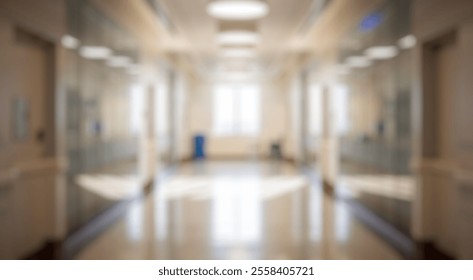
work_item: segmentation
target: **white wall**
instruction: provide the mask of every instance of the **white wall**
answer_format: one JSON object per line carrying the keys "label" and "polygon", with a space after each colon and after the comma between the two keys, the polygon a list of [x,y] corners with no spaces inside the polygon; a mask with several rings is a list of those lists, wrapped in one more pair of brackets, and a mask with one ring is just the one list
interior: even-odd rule
{"label": "white wall", "polygon": [[[49,92],[49,99],[53,96],[57,107],[61,106],[62,96],[61,88],[59,83],[62,64],[61,50],[59,45],[60,39],[65,30],[65,10],[64,1],[56,0],[35,1],[31,0],[6,0],[0,2],[0,119],[0,186],[3,194],[1,207],[0,228],[0,258],[17,258],[24,257],[40,247],[46,240],[57,240],[65,236],[64,195],[63,166],[64,158],[57,146],[48,151],[47,156],[20,158],[21,151],[15,151],[19,147],[11,133],[12,100],[21,94],[17,90],[13,90],[21,80],[15,68],[15,61],[13,41],[14,30],[19,27],[50,43],[55,51],[54,56],[56,61],[55,68],[50,74],[54,76],[58,86]],[[56,136],[61,133],[60,129],[61,121],[55,122],[49,121],[45,128],[56,146],[59,142]],[[56,113],[47,117],[61,117],[59,109]],[[53,104],[48,103],[49,109],[54,108]]]}

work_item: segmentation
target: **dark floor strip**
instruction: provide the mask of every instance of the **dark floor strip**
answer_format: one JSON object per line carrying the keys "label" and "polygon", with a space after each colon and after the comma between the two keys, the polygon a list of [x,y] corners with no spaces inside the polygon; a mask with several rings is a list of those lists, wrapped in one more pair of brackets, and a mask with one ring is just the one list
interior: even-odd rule
{"label": "dark floor strip", "polygon": [[351,199],[344,199],[344,202],[348,204],[352,210],[355,217],[381,237],[403,256],[404,258],[409,259],[414,259],[416,256],[416,245],[414,241],[389,223],[378,216],[370,210],[360,203],[355,200]]}

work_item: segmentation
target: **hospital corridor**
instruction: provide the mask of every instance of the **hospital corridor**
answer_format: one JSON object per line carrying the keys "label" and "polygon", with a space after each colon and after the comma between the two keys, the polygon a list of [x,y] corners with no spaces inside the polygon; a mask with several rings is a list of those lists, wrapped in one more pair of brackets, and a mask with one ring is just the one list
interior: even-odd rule
{"label": "hospital corridor", "polygon": [[473,0],[30,0],[0,0],[0,260],[466,260],[473,260],[473,98]]}

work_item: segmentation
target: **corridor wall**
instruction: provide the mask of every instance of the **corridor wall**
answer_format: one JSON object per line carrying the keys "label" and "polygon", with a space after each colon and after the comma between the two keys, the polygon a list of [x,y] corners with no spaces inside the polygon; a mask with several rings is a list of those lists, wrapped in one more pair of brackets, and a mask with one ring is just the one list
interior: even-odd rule
{"label": "corridor wall", "polygon": [[[417,137],[415,153],[415,165],[419,181],[417,190],[418,198],[415,220],[415,237],[424,242],[432,243],[452,257],[470,260],[473,256],[473,244],[469,236],[473,228],[472,208],[473,172],[473,134],[470,129],[473,86],[471,76],[473,65],[472,55],[473,43],[473,2],[457,0],[447,2],[436,0],[415,0],[413,4],[413,32],[419,42],[415,52],[416,78],[415,88],[416,106],[423,109],[416,112],[414,126]],[[446,45],[442,43],[445,38],[449,38],[454,50],[451,63],[454,65],[451,71],[454,78],[452,82],[453,87],[443,93],[445,102],[449,104],[451,110],[447,117],[449,121],[443,126],[440,120],[446,115],[435,106],[432,98],[440,94],[439,88],[435,86],[438,78],[434,79],[428,71],[433,62],[431,56],[433,48],[441,48]],[[447,147],[452,152],[447,155],[439,152],[439,144],[432,136],[451,139]]]}
{"label": "corridor wall", "polygon": [[62,125],[55,120],[63,115],[54,109],[62,104],[60,83],[62,66],[60,40],[66,28],[64,2],[59,0],[33,1],[26,0],[14,1],[0,1],[0,223],[0,259],[8,259],[25,258],[43,247],[46,242],[56,242],[65,236],[65,217],[59,213],[64,213],[64,156],[59,148],[62,142],[61,131]]}
{"label": "corridor wall", "polygon": [[[132,70],[137,67],[139,56],[138,42],[117,24],[108,18],[99,10],[87,1],[69,0],[68,5],[68,26],[67,37],[77,40],[77,46],[66,46],[65,64],[66,64],[65,80],[67,104],[66,114],[67,139],[66,143],[69,164],[68,175],[68,228],[70,232],[80,227],[116,202],[111,196],[105,195],[101,190],[84,183],[81,176],[87,176],[88,180],[92,174],[127,175],[138,176],[138,152],[141,120],[133,121],[133,115],[140,116],[144,113],[135,111],[144,109],[137,105],[144,103],[133,101],[142,99],[143,92],[134,90],[138,82],[135,74]],[[97,57],[86,52],[86,48],[101,48],[114,53],[107,57]],[[113,64],[112,56],[126,59],[127,65]]]}

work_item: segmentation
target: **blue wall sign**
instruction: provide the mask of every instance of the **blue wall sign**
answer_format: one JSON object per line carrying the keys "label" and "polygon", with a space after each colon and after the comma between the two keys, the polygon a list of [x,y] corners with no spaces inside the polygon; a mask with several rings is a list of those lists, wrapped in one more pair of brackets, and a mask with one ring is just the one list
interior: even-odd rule
{"label": "blue wall sign", "polygon": [[361,32],[362,31],[367,32],[371,31],[375,29],[382,23],[383,19],[383,15],[379,12],[375,12],[370,14],[363,19],[360,25]]}

